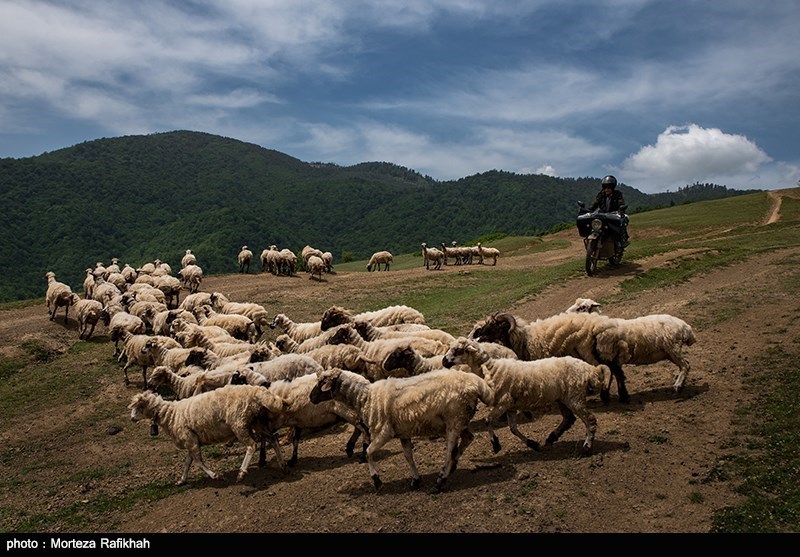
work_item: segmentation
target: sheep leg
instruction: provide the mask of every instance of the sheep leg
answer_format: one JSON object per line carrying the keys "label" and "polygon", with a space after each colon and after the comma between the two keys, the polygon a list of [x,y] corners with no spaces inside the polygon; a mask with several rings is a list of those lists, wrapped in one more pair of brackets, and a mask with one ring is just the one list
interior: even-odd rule
{"label": "sheep leg", "polygon": [[681,353],[680,352],[669,354],[669,359],[679,368],[673,388],[674,393],[677,394],[681,392],[685,384],[686,378],[690,369],[690,366]]}
{"label": "sheep leg", "polygon": [[539,443],[531,439],[530,439],[521,432],[518,427],[517,420],[518,412],[512,410],[507,413],[507,419],[510,430],[514,435],[524,442],[527,447],[535,451],[540,451],[541,448]]}
{"label": "sheep leg", "polygon": [[418,489],[421,481],[413,456],[413,444],[410,438],[401,438],[400,441],[403,449],[404,455],[409,465],[411,472],[412,480],[409,489],[414,490]]}
{"label": "sheep leg", "polygon": [[474,438],[474,434],[466,427],[460,434],[460,443],[458,447],[457,457],[453,463],[450,472],[451,475],[455,470],[459,459],[464,453],[467,447],[473,442]]}
{"label": "sheep leg", "polygon": [[[617,383],[618,396],[621,403],[630,403],[630,398],[625,383],[625,378],[624,371],[621,365],[616,362],[611,362],[607,364],[612,372],[612,378],[616,379]],[[609,389],[605,399],[601,392],[601,398],[605,403],[610,395],[610,381],[609,384]]]}
{"label": "sheep leg", "polygon": [[493,425],[498,418],[507,412],[506,406],[508,405],[501,402],[493,407],[486,419],[487,425],[487,429],[492,445],[493,451],[496,455],[501,449],[501,444],[497,435],[495,434]]}
{"label": "sheep leg", "polygon": [[181,476],[176,485],[180,486],[185,484],[187,480],[188,476],[188,472],[190,467],[193,460],[191,450],[187,455],[186,459],[185,459],[183,471]]}
{"label": "sheep leg", "polygon": [[248,437],[246,440],[240,439],[244,444],[246,442],[247,447],[243,461],[239,472],[237,476],[237,481],[241,481],[247,473],[248,468],[251,460],[255,452],[256,448],[256,442],[252,438]]}
{"label": "sheep leg", "polygon": [[[211,479],[215,480],[219,478],[219,475],[208,467],[207,467],[202,458],[201,448],[199,443],[196,439],[192,439],[193,443],[189,448],[190,457],[197,461],[198,465]],[[188,463],[185,467],[184,474],[188,474]],[[184,476],[182,481],[186,482],[186,476]],[[189,459],[189,464],[192,462]]]}
{"label": "sheep leg", "polygon": [[293,427],[292,430],[293,431],[292,438],[292,445],[293,449],[291,458],[287,463],[289,467],[293,467],[297,463],[298,457],[298,451],[299,443],[301,435],[301,429],[298,427]]}
{"label": "sheep leg", "polygon": [[591,453],[593,442],[596,433],[597,425],[597,421],[595,416],[585,408],[575,409],[575,413],[584,424],[586,429],[586,436],[581,451],[581,456],[589,456]]}
{"label": "sheep leg", "polygon": [[379,492],[383,484],[378,474],[377,467],[374,461],[374,453],[376,452],[391,439],[391,436],[381,432],[378,436],[372,438],[366,450],[366,456],[370,475],[373,481],[375,487],[376,493]]}
{"label": "sheep leg", "polygon": [[562,420],[556,429],[553,430],[548,436],[545,444],[549,446],[553,444],[574,424],[576,417],[572,410],[560,401],[558,401],[558,406],[562,416]]}

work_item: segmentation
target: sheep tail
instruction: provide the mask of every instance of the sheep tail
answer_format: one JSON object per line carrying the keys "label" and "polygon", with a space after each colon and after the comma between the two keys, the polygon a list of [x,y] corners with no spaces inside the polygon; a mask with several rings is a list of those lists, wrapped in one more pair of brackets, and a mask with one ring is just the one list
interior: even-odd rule
{"label": "sheep tail", "polygon": [[682,340],[685,346],[689,346],[693,345],[696,341],[696,337],[693,329],[691,326],[687,325],[684,331]]}

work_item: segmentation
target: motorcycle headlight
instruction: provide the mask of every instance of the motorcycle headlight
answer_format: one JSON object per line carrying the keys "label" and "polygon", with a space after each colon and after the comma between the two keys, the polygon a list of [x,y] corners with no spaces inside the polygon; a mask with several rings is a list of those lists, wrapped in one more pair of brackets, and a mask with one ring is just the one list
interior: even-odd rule
{"label": "motorcycle headlight", "polygon": [[593,231],[600,231],[602,228],[602,221],[599,219],[593,219],[591,222],[591,227]]}

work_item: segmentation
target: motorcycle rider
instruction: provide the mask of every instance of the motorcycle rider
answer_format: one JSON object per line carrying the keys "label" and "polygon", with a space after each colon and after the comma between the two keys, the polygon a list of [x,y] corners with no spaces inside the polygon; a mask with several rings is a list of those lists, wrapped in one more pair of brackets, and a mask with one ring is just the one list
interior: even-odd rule
{"label": "motorcycle rider", "polygon": [[624,197],[621,191],[616,189],[617,181],[613,175],[606,175],[601,182],[601,190],[597,195],[595,200],[588,210],[593,211],[598,209],[602,212],[618,212],[622,217],[622,228],[620,237],[615,239],[616,247],[618,252],[629,245],[627,229],[628,218],[620,208],[625,205]]}

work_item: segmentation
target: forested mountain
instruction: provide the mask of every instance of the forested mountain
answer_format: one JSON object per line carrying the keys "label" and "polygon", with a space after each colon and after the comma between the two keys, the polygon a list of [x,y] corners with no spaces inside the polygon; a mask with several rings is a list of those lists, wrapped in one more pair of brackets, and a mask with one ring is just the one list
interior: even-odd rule
{"label": "forested mountain", "polygon": [[[0,302],[44,296],[46,271],[53,270],[59,279],[80,290],[85,269],[115,257],[136,267],[158,258],[178,269],[184,250],[192,248],[206,274],[235,272],[238,249],[246,243],[257,257],[270,244],[298,252],[307,244],[333,253],[336,262],[344,258],[365,259],[378,250],[406,253],[418,251],[421,241],[433,245],[455,241],[466,245],[487,234],[536,235],[574,219],[577,199],[590,202],[598,190],[599,177],[565,178],[491,171],[444,183],[388,162],[369,162],[347,167],[324,163],[307,163],[273,150],[228,138],[198,132],[180,131],[159,134],[100,139],[30,158],[0,158],[0,203],[2,207],[0,257],[4,277],[0,284]],[[710,184],[696,184],[672,193],[649,195],[622,184],[630,212],[679,203],[748,193]]]}

